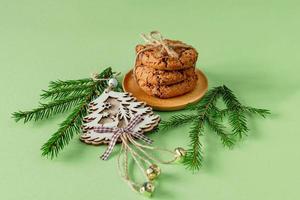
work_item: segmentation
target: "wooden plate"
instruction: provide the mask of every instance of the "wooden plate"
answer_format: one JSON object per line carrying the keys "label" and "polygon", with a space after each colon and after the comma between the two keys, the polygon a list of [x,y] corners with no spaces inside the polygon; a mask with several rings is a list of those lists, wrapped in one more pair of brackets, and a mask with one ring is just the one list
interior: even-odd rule
{"label": "wooden plate", "polygon": [[187,104],[196,102],[200,100],[203,96],[207,90],[208,86],[208,82],[206,76],[200,70],[196,69],[196,73],[198,77],[198,79],[197,84],[194,90],[186,94],[176,97],[166,99],[162,99],[148,95],[138,86],[134,78],[132,70],[128,72],[125,76],[123,80],[123,87],[124,91],[131,93],[140,101],[142,101],[146,103],[154,109],[154,110],[165,111],[179,110],[184,108]]}

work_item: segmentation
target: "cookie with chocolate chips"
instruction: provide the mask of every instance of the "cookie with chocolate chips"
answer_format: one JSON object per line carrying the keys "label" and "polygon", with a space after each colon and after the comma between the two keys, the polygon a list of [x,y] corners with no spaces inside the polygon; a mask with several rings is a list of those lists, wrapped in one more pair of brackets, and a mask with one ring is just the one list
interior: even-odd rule
{"label": "cookie with chocolate chips", "polygon": [[191,91],[195,88],[197,81],[197,75],[193,74],[195,75],[191,76],[184,80],[175,84],[167,85],[150,84],[149,82],[144,79],[137,79],[137,82],[140,88],[149,95],[154,96],[160,98],[169,98],[179,96],[187,93]]}
{"label": "cookie with chocolate chips", "polygon": [[148,44],[144,45],[140,44],[136,46],[136,50],[137,56],[136,61],[137,65],[142,65],[150,67],[161,70],[180,70],[189,68],[194,67],[198,57],[197,51],[191,46],[187,45],[181,41],[164,39],[166,45],[173,49],[177,53],[178,57],[174,57],[168,54],[166,50],[160,46],[154,47]]}
{"label": "cookie with chocolate chips", "polygon": [[178,83],[183,81],[187,79],[187,78],[195,75],[195,68],[191,67],[187,69],[170,71],[162,70],[155,69],[151,67],[140,65],[135,67],[135,76],[138,81],[141,80],[142,83],[143,81],[145,85],[170,85]]}

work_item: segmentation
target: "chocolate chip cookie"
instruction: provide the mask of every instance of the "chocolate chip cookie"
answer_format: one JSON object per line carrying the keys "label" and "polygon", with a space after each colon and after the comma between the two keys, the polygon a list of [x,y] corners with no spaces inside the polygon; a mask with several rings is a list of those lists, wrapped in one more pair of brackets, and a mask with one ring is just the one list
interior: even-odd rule
{"label": "chocolate chip cookie", "polygon": [[169,98],[178,96],[182,95],[191,91],[195,88],[197,81],[197,75],[193,74],[195,75],[191,76],[184,80],[178,83],[170,85],[164,85],[150,84],[146,81],[142,79],[138,79],[137,82],[141,89],[149,95],[154,96],[161,98]]}
{"label": "chocolate chip cookie", "polygon": [[142,65],[150,67],[161,70],[177,70],[186,69],[192,67],[194,67],[198,57],[197,51],[191,46],[187,45],[181,41],[164,39],[166,45],[173,49],[177,53],[178,57],[173,57],[169,55],[165,49],[160,46],[154,47],[148,44],[144,45],[136,45],[136,53],[138,54],[136,62],[138,65]]}
{"label": "chocolate chip cookie", "polygon": [[140,65],[135,67],[135,76],[137,80],[142,80],[143,84],[148,85],[170,85],[178,83],[183,81],[187,79],[187,78],[195,75],[195,68],[191,67],[187,69],[170,71],[162,70],[155,69],[151,67]]}

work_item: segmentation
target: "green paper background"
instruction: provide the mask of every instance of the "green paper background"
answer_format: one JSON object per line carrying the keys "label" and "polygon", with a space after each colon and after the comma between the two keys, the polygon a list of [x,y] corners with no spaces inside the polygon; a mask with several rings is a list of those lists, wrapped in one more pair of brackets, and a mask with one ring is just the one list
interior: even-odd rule
{"label": "green paper background", "polygon": [[[162,166],[163,173],[154,198],[167,200],[198,199],[221,200],[260,200],[299,199],[300,174],[299,145],[300,138],[299,127],[300,86],[299,69],[300,58],[299,53],[300,39],[299,35],[300,1],[244,0],[205,1],[177,0],[154,0],[150,1],[132,0],[117,1],[113,0],[91,0],[87,1],[69,0],[0,0],[0,89],[1,93],[0,104],[0,199],[6,200],[103,199],[143,199],[140,195],[132,192],[120,178],[117,172],[115,158],[103,163],[98,157],[104,151],[104,147],[94,147],[83,144],[76,137],[57,159],[51,160],[41,157],[39,148],[57,128],[66,115],[60,115],[47,121],[26,124],[16,123],[11,119],[11,113],[17,110],[29,109],[38,105],[40,89],[46,89],[49,81],[59,79],[72,79],[88,77],[92,71],[100,71],[108,65],[124,74],[132,67],[135,55],[134,48],[137,43],[142,41],[138,34],[159,29],[166,37],[182,40],[196,47],[199,53],[198,67],[204,71],[208,77],[210,87],[226,84],[240,97],[245,104],[270,109],[273,113],[268,119],[250,118],[249,123],[250,128],[249,137],[242,141],[232,150],[223,148],[218,138],[211,132],[206,132],[202,138],[205,150],[205,159],[202,170],[194,174],[177,165]],[[162,134],[150,136],[156,141],[156,145],[171,148],[188,145],[188,125]],[[176,112],[160,113],[164,120]]]}

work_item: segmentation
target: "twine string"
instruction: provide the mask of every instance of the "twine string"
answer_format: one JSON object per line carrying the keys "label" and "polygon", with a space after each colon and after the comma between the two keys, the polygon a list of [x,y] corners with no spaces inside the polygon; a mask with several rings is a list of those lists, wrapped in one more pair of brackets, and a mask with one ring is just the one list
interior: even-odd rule
{"label": "twine string", "polygon": [[[146,48],[146,50],[144,48],[144,51],[154,48],[161,46],[161,52],[164,49],[168,54],[169,55],[172,57],[178,58],[178,55],[174,50],[171,45],[167,45],[162,35],[159,31],[153,31],[149,33],[151,34],[145,35],[147,34],[141,34],[141,36],[147,44],[151,45],[150,47]],[[142,50],[139,52],[143,52]]]}
{"label": "twine string", "polygon": [[107,78],[98,78],[99,74],[100,73],[94,72],[90,74],[92,75],[90,76],[91,78],[94,82],[101,81],[108,81],[109,79],[118,77],[121,73],[122,72],[114,72],[113,75]]}
{"label": "twine string", "polygon": [[[119,175],[121,176],[130,187],[133,191],[137,192],[137,187],[138,187],[136,183],[131,180],[129,175],[128,168],[128,152],[126,148],[125,149],[123,143],[122,145],[119,153],[117,162]],[[120,159],[121,161],[121,155],[124,154],[124,158],[123,162],[124,166],[124,174],[122,173],[121,164],[122,166]]]}
{"label": "twine string", "polygon": [[[133,147],[132,149],[128,144],[127,146],[128,150],[131,152],[142,161],[146,164],[149,165],[151,165],[151,162],[146,158],[142,155],[137,153],[138,152],[134,151]],[[129,141],[129,138],[128,139]]]}
{"label": "twine string", "polygon": [[171,153],[172,155],[176,155],[175,154],[175,153],[169,150],[165,149],[157,148],[158,147],[153,147],[145,145],[143,145],[137,142],[130,136],[128,136],[129,141],[141,152],[149,159],[156,162],[163,164],[169,164],[175,161],[176,160],[175,156],[171,160],[165,161],[150,155],[150,154],[146,152],[143,148],[150,149],[154,151],[161,151]]}
{"label": "twine string", "polygon": [[[121,148],[118,157],[118,170],[120,175],[130,187],[133,191],[138,192],[139,192],[139,184],[131,179],[130,177],[129,166],[128,161],[129,163],[129,155],[131,156],[133,160],[137,165],[137,166],[145,177],[147,181],[151,181],[150,180],[147,175],[146,170],[144,166],[141,162],[150,166],[152,162],[150,161],[153,161],[164,164],[168,164],[174,161],[176,159],[174,159],[167,161],[162,160],[154,157],[147,153],[145,149],[147,149],[155,151],[160,151],[167,152],[174,155],[175,153],[172,151],[165,149],[141,144],[138,142],[136,140],[131,134],[121,134],[120,138],[122,142]],[[123,154],[123,161],[121,164],[121,157]],[[130,145],[131,143],[132,147]]]}
{"label": "twine string", "polygon": [[[147,180],[148,178],[146,174],[145,175],[145,170],[144,168],[138,160],[137,158],[138,153],[131,148],[130,149],[128,142],[127,144],[128,139],[127,141],[128,138],[125,139],[123,135],[121,138],[123,144],[124,143],[126,149],[131,152],[131,155],[133,159],[136,163],[139,168],[144,176],[146,177]],[[139,157],[142,161],[144,159],[140,158],[140,155]]]}
{"label": "twine string", "polygon": [[193,48],[192,46],[182,43],[167,43],[163,36],[162,35],[159,31],[153,31],[148,34],[148,35],[143,33],[140,35],[146,43],[148,46],[144,48],[137,52],[133,69],[134,78],[136,79],[135,72],[137,66],[137,62],[139,58],[140,54],[146,51],[161,47],[160,51],[161,53],[164,49],[170,57],[177,58],[178,60],[179,54],[178,56],[177,52],[173,49],[177,47],[188,48]]}
{"label": "twine string", "polygon": [[[120,72],[113,72],[113,75],[107,78],[98,78],[99,74],[100,73],[94,72],[92,74],[91,72],[90,78],[95,82],[102,81],[106,81],[108,82],[111,78],[115,78],[121,74]],[[113,86],[108,84],[107,88],[105,90],[106,94],[109,90],[110,92],[113,88]]]}
{"label": "twine string", "polygon": [[[120,175],[127,183],[133,191],[138,192],[140,185],[133,180],[130,176],[128,161],[130,155],[142,173],[145,177],[147,181],[151,181],[147,173],[147,168],[145,168],[145,163],[149,168],[152,164],[151,160],[152,161],[164,164],[169,164],[175,160],[175,156],[172,160],[166,161],[160,159],[153,156],[149,154],[146,150],[159,151],[167,152],[173,155],[175,155],[175,152],[169,150],[155,147],[142,144],[136,141],[138,139],[147,144],[151,144],[152,140],[146,136],[139,132],[134,132],[134,127],[144,120],[143,116],[139,115],[135,115],[129,122],[126,126],[122,128],[116,127],[107,127],[99,126],[93,127],[94,131],[101,134],[108,133],[112,133],[113,135],[111,140],[105,152],[101,157],[104,161],[108,158],[114,148],[116,143],[119,138],[122,143],[119,153],[117,161],[118,171]],[[123,154],[123,162],[120,162]]]}

